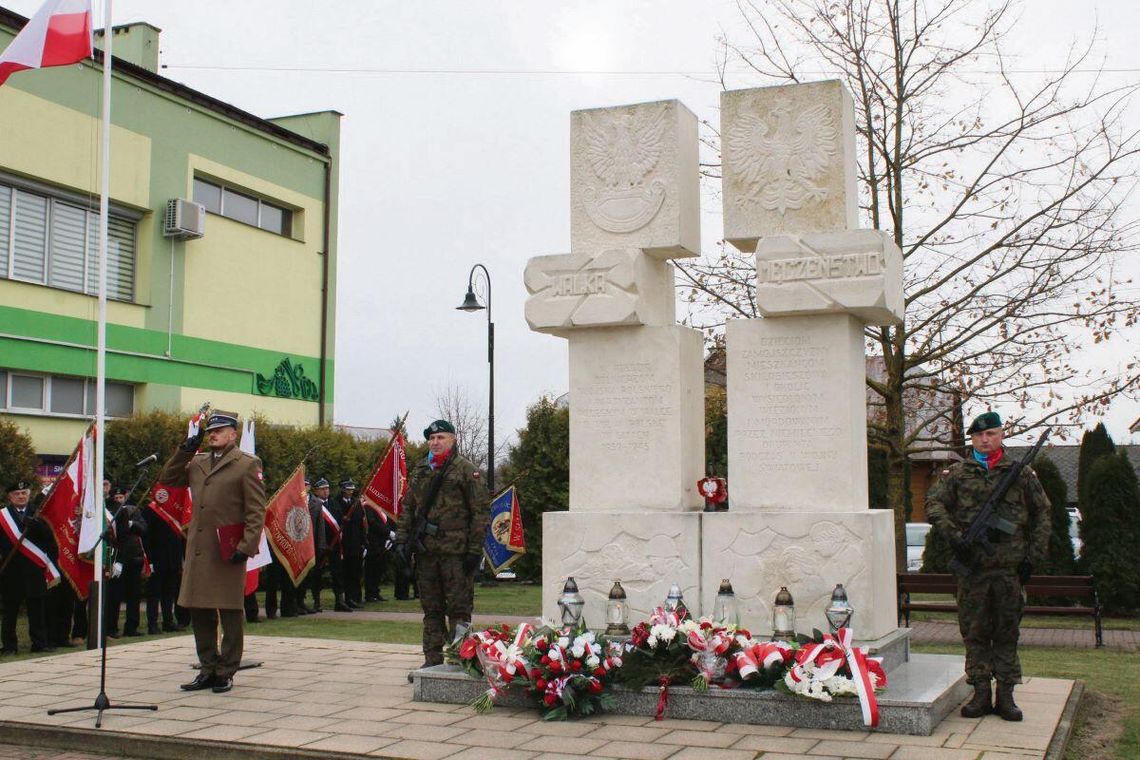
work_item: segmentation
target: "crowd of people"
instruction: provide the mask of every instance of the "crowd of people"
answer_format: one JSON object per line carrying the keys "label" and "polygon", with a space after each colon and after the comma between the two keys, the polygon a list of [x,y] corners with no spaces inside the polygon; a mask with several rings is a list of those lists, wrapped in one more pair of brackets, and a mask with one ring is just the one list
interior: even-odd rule
{"label": "crowd of people", "polygon": [[[181,688],[190,691],[210,688],[217,693],[229,691],[241,656],[244,623],[262,622],[260,593],[264,593],[265,620],[323,612],[322,591],[331,586],[334,611],[351,612],[370,602],[386,601],[380,589],[390,576],[397,600],[419,596],[424,613],[424,666],[440,663],[445,636],[461,622],[470,622],[475,574],[480,563],[489,510],[488,495],[477,468],[457,451],[455,429],[447,420],[436,420],[423,432],[430,448],[427,458],[412,469],[399,525],[361,502],[353,480],[344,478],[334,499],[327,478],[305,483],[316,560],[297,584],[277,556],[260,571],[260,583],[251,589],[246,564],[258,551],[266,510],[261,461],[236,447],[240,421],[235,413],[215,411],[199,427],[193,422],[189,436],[168,461],[158,479],[163,485],[190,489],[195,503],[188,524],[173,524],[156,509],[135,504],[127,490],[104,480],[103,495],[110,522],[96,551],[102,552],[105,577],[104,634],[112,639],[193,629],[201,668],[199,676]],[[32,484],[19,480],[8,487],[5,519],[27,551],[11,545],[3,554],[0,583],[3,610],[0,655],[18,652],[17,620],[23,609],[32,653],[92,643],[92,599],[81,599],[69,582],[50,583],[36,552],[56,563],[60,553],[52,532],[31,502]]]}

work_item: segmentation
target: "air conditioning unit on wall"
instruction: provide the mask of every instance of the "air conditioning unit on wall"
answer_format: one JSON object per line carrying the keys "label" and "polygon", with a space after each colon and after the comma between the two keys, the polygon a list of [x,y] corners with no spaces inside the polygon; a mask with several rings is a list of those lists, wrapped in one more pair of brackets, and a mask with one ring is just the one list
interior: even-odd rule
{"label": "air conditioning unit on wall", "polygon": [[167,204],[164,220],[163,233],[164,237],[171,237],[185,240],[199,238],[204,235],[206,212],[204,205],[183,199],[170,199]]}

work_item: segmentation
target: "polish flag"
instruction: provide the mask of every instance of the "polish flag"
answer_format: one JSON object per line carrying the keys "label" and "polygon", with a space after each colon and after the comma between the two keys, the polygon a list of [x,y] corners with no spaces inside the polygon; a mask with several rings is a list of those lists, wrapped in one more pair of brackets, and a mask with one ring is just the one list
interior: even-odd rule
{"label": "polish flag", "polygon": [[0,55],[0,86],[15,71],[73,64],[90,57],[92,53],[92,10],[90,0],[47,0]]}

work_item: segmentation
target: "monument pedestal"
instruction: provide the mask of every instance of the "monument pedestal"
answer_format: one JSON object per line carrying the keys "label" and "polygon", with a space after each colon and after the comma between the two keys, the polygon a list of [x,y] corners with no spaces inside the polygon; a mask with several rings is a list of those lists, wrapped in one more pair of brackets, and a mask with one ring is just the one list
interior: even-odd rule
{"label": "monument pedestal", "polygon": [[614,581],[620,579],[627,596],[628,617],[632,624],[648,618],[652,610],[662,604],[672,584],[678,583],[693,614],[699,614],[701,597],[701,512],[621,511],[592,512],[548,512],[543,515],[543,617],[555,621],[560,619],[557,603],[565,578],[573,576],[586,603],[583,615],[586,624],[593,628],[604,628],[606,601]]}
{"label": "monument pedestal", "polygon": [[859,512],[737,512],[735,499],[732,512],[702,514],[702,609],[711,610],[720,579],[730,579],[736,595],[741,623],[756,634],[771,635],[773,601],[781,586],[786,586],[794,597],[799,632],[827,626],[824,613],[836,583],[843,583],[855,612],[851,626],[857,639],[878,639],[897,628],[897,603],[895,588],[893,513],[887,510],[866,510]]}

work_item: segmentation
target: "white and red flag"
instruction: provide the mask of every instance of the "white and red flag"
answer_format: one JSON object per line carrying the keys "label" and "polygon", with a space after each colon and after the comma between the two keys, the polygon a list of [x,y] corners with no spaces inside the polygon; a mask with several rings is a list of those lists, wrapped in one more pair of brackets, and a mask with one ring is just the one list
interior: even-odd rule
{"label": "white and red flag", "polygon": [[393,520],[398,521],[402,507],[402,500],[407,487],[406,444],[400,432],[395,431],[390,445],[384,457],[364,488],[362,500],[369,507]]}
{"label": "white and red flag", "polygon": [[74,64],[91,56],[93,47],[92,40],[92,10],[90,0],[47,0],[0,55],[0,86],[13,73],[23,70]]}
{"label": "white and red flag", "polygon": [[[272,563],[272,555],[265,530],[263,529],[259,543],[258,553],[246,562],[247,574],[245,587],[247,596],[255,591],[259,584],[259,569]],[[252,456],[256,456],[256,420],[247,420],[243,422],[239,445],[240,450]]]}
{"label": "white and red flag", "polygon": [[304,481],[304,465],[300,464],[272,498],[266,508],[265,529],[270,545],[295,586],[299,585],[309,571],[315,564],[315,548],[313,526],[308,507],[308,502]]}
{"label": "white and red flag", "polygon": [[74,590],[79,599],[83,600],[87,598],[90,583],[94,580],[94,565],[92,561],[83,557],[79,550],[80,530],[84,507],[84,489],[90,489],[92,485],[84,475],[94,450],[93,433],[89,430],[80,442],[43,503],[39,513],[48,525],[54,536],[58,549],[57,567]]}
{"label": "white and red flag", "polygon": [[45,552],[39,547],[23,537],[23,533],[17,524],[9,509],[3,507],[0,511],[0,535],[7,539],[7,546],[0,547],[5,558],[15,547],[18,551],[43,571],[46,584],[50,588],[56,585],[59,581],[61,576],[59,571]]}

